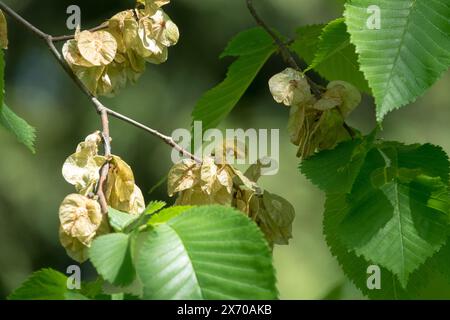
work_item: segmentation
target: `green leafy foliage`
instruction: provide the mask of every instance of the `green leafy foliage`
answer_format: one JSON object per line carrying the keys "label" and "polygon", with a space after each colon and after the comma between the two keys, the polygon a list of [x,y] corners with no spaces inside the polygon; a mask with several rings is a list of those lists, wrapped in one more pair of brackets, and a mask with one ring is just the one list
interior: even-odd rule
{"label": "green leafy foliage", "polygon": [[350,41],[350,37],[346,30],[346,26],[343,19],[338,19],[331,22],[327,25],[314,25],[301,27],[297,31],[297,40],[290,46],[297,54],[309,64],[308,70],[315,69],[321,76],[330,81],[337,80],[343,80],[351,83],[363,92],[370,93],[370,90],[362,72],[360,70],[358,63],[358,59],[354,46]]}
{"label": "green leafy foliage", "polygon": [[345,193],[350,191],[365,159],[368,152],[372,146],[374,141],[374,134],[366,138],[360,138],[344,142],[340,144],[333,150],[327,150],[320,152],[308,159],[301,162],[300,167],[301,172],[317,186],[324,191],[328,193]]}
{"label": "green leafy foliage", "polygon": [[184,212],[193,207],[189,206],[175,206],[162,210],[154,215],[148,220],[147,224],[150,225],[155,225],[163,223],[165,223],[171,219],[174,218]]}
{"label": "green leafy foliage", "polygon": [[64,274],[52,269],[43,269],[34,273],[18,288],[7,298],[11,300],[65,300],[69,291],[67,288],[67,278]]}
{"label": "green leafy foliage", "polygon": [[35,129],[28,124],[27,122],[15,114],[4,102],[4,73],[5,67],[4,54],[3,50],[0,50],[0,124],[9,131],[16,136],[17,140],[21,143],[25,145],[31,152],[35,153],[34,142],[36,137],[35,134]]}
{"label": "green leafy foliage", "polygon": [[35,129],[31,126],[24,120],[18,116],[8,107],[4,104],[0,111],[0,124],[13,134],[15,135],[18,141],[26,146],[31,152],[35,153],[35,149],[34,144],[36,137],[35,133]]}
{"label": "green leafy foliage", "polygon": [[272,55],[276,49],[271,38],[260,27],[242,32],[233,39],[225,50],[221,57],[230,56],[238,57],[236,61],[230,66],[225,80],[214,88],[204,94],[195,107],[192,113],[193,121],[202,121],[203,126],[203,130],[215,127],[227,116],[236,105],[266,62]]}
{"label": "green leafy foliage", "polygon": [[162,209],[167,205],[166,202],[162,201],[151,201],[144,211],[145,214],[150,215],[155,213]]}
{"label": "green leafy foliage", "polygon": [[140,247],[136,264],[137,273],[144,286],[144,299],[275,299],[277,295],[274,272],[271,262],[271,254],[262,234],[255,224],[241,213],[233,209],[219,206],[204,206],[191,209],[162,224],[155,225],[145,234]]}
{"label": "green leafy foliage", "polygon": [[101,276],[106,280],[115,285],[122,286],[130,284],[135,278],[135,272],[132,259],[130,242],[131,244],[131,237],[132,236],[120,233],[115,233],[102,236],[98,238],[93,242],[89,252],[90,259],[93,264]]}
{"label": "green leafy foliage", "polygon": [[[353,283],[366,295],[372,299],[414,299],[437,298],[436,290],[424,294],[429,284],[440,280],[436,273],[448,271],[447,263],[443,263],[442,259],[448,258],[450,244],[443,247],[440,252],[428,260],[414,272],[411,275],[407,287],[403,288],[397,277],[388,270],[380,266],[380,289],[369,289],[367,282],[369,276],[368,272],[368,267],[377,264],[362,257],[358,257],[354,252],[348,250],[341,240],[341,231],[339,227],[348,209],[348,203],[344,194],[329,194],[325,205],[324,222],[324,234],[328,245],[332,253],[336,258],[344,272]],[[447,293],[447,297],[450,297],[450,292],[446,287]]]}
{"label": "green leafy foliage", "polygon": [[[327,192],[327,200],[324,224],[324,232],[332,252],[336,255],[344,270],[363,292],[374,298],[400,298],[412,295],[416,297],[421,293],[419,289],[423,284],[424,268],[432,273],[429,264],[442,255],[436,253],[444,246],[449,234],[450,196],[448,191],[449,171],[450,164],[447,156],[441,148],[429,144],[408,146],[394,142],[374,142],[372,136],[343,143],[332,150],[321,152],[303,163],[300,168],[311,181]],[[365,283],[367,276],[364,270],[371,264],[379,265],[383,270],[384,275],[389,274],[388,285],[383,284],[383,293],[368,291]]]}
{"label": "green leafy foliage", "polygon": [[[356,50],[359,55],[360,66],[367,79],[375,97],[377,106],[377,120],[381,121],[388,112],[401,107],[413,101],[427,90],[450,65],[450,25],[449,21],[450,7],[447,1],[439,0],[400,0],[396,1],[374,0],[352,0],[345,5],[345,17],[352,43],[356,46]],[[368,7],[374,5],[378,6],[381,10],[380,23],[380,29],[368,28],[367,24],[372,14],[368,12]]]}
{"label": "green leafy foliage", "polygon": [[427,259],[440,249],[448,236],[450,199],[447,187],[449,164],[447,159],[445,166],[439,167],[437,163],[429,164],[411,162],[410,160],[422,157],[437,158],[445,161],[447,157],[443,151],[439,148],[428,145],[422,146],[406,146],[396,143],[383,143],[369,152],[359,175],[348,198],[350,206],[345,218],[340,225],[342,238],[348,247],[367,259],[385,267],[397,275],[402,285],[406,287],[410,273],[416,269]]}
{"label": "green leafy foliage", "polygon": [[112,228],[117,231],[121,232],[125,230],[128,226],[139,218],[139,216],[137,215],[133,215],[128,213],[122,212],[112,208],[108,208],[108,215],[110,224]]}

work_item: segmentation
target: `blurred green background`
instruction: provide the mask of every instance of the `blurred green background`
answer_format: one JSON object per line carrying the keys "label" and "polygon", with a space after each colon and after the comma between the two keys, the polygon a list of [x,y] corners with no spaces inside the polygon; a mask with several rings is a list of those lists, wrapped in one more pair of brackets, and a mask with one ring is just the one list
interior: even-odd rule
{"label": "blurred green background", "polygon": [[[38,134],[37,154],[33,155],[0,127],[0,298],[3,298],[22,282],[28,274],[43,267],[52,267],[63,272],[72,262],[59,244],[57,210],[62,199],[74,190],[61,177],[61,168],[63,163],[85,136],[99,128],[99,120],[89,103],[55,62],[42,42],[9,20],[10,47],[6,55],[7,62],[6,97],[8,105],[35,126]],[[177,128],[189,128],[191,111],[202,93],[222,80],[230,60],[219,60],[218,56],[233,35],[255,25],[242,0],[175,0],[165,9],[181,29],[181,42],[171,49],[168,62],[160,66],[148,65],[147,71],[136,85],[130,86],[114,99],[103,99],[108,106],[168,134]],[[246,95],[223,125],[222,128],[280,128],[281,141],[280,170],[276,176],[264,177],[261,181],[264,187],[287,198],[295,207],[294,237],[289,246],[276,247],[274,253],[281,299],[322,299],[332,293],[334,297],[345,299],[359,299],[363,296],[347,281],[325,244],[321,226],[324,195],[298,173],[294,147],[290,145],[286,130],[287,110],[275,104],[267,88],[267,80],[274,74],[286,68],[279,57],[272,57]],[[449,125],[450,117],[450,73],[446,73],[424,96],[411,106],[389,114],[384,124],[384,137],[409,143],[428,142],[440,145],[450,153]],[[113,152],[121,156],[133,167],[138,184],[145,193],[161,179],[171,166],[170,156],[171,150],[164,144],[144,132],[112,119]],[[82,8],[82,28],[92,27],[119,11],[133,6],[135,1],[85,0],[18,0],[5,2],[42,29],[54,35],[72,33],[66,29],[66,8],[73,3]],[[256,7],[269,24],[292,38],[296,27],[307,24],[323,23],[341,15],[343,0],[261,0]],[[373,101],[368,96],[351,117],[350,124],[367,133],[375,125]],[[165,185],[146,195],[146,201],[159,199],[174,202],[166,196]],[[92,266],[84,265],[84,280],[93,276]]]}

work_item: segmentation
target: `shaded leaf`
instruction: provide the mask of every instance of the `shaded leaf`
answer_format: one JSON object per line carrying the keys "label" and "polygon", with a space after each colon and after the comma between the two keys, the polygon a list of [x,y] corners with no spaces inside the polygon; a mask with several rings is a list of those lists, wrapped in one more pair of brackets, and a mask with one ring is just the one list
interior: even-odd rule
{"label": "shaded leaf", "polygon": [[90,259],[100,275],[106,280],[115,285],[124,286],[132,283],[135,278],[135,272],[131,255],[130,240],[130,236],[122,233],[115,233],[102,236],[98,238],[93,242],[89,252]]}
{"label": "shaded leaf", "polygon": [[356,86],[359,90],[367,93],[371,93],[366,79],[360,69],[357,56],[354,45],[350,42],[349,35],[346,30],[346,27],[341,18],[331,22],[327,25],[314,25],[301,27],[297,31],[297,40],[290,46],[297,54],[309,64],[309,69],[313,69],[318,72],[321,76],[330,81],[337,80],[344,80]]}
{"label": "shaded leaf", "polygon": [[229,114],[241,98],[260,70],[276,49],[271,39],[264,35],[265,31],[260,28],[256,28],[239,35],[233,40],[223,55],[228,55],[239,56],[237,60],[230,66],[226,77],[224,81],[203,95],[195,107],[192,113],[193,121],[202,121],[203,130],[215,127]]}
{"label": "shaded leaf", "polygon": [[[448,159],[442,149],[428,145],[422,146],[418,145],[406,146],[396,143],[386,142],[372,149],[367,156],[364,164],[348,198],[349,208],[340,226],[340,231],[342,239],[348,248],[363,256],[367,259],[386,268],[396,275],[403,287],[407,286],[409,275],[442,247],[449,233],[450,196],[448,190],[448,178],[449,166]],[[439,162],[421,164],[408,162],[421,157],[441,158]],[[438,167],[441,162],[442,166]]]}
{"label": "shaded leaf", "polygon": [[13,134],[14,134],[19,142],[23,144],[33,153],[35,153],[35,148],[34,144],[36,137],[35,132],[35,128],[31,127],[27,122],[18,116],[8,107],[4,103],[3,106],[0,110],[0,124]]}
{"label": "shaded leaf", "polygon": [[[361,68],[365,75],[374,94],[377,106],[377,119],[380,123],[386,114],[391,111],[412,102],[426,91],[450,66],[450,19],[450,6],[448,1],[438,0],[400,0],[396,1],[374,0],[353,0],[346,3],[344,16],[352,42],[356,47]],[[380,10],[380,29],[368,28],[367,24],[373,13],[368,12],[368,6],[378,6]]]}

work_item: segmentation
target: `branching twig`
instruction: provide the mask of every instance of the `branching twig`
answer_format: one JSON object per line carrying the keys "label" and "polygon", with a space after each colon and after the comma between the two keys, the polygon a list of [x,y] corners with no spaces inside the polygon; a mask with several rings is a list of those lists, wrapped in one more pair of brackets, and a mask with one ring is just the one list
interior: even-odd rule
{"label": "branching twig", "polygon": [[108,206],[105,194],[105,189],[108,177],[109,170],[110,168],[109,159],[111,155],[111,142],[109,130],[109,123],[108,114],[105,109],[101,112],[102,132],[102,136],[104,148],[104,155],[107,160],[100,170],[100,175],[98,184],[97,191],[98,200],[102,209],[103,214],[108,214]]}
{"label": "branching twig", "polygon": [[[262,27],[273,39],[275,43],[279,48],[279,49],[284,61],[292,68],[301,72],[304,74],[302,69],[297,64],[294,57],[290,51],[288,46],[290,42],[287,44],[281,40],[279,36],[266,24],[258,14],[255,9],[253,5],[253,0],[246,0],[248,9],[258,25]],[[305,76],[311,87],[311,89],[316,97],[319,98],[322,96],[322,92],[326,89],[321,86],[313,81],[313,80],[306,75]],[[355,133],[353,129],[344,122],[344,127],[353,140],[355,137]]]}
{"label": "branching twig", "polygon": [[203,161],[189,152],[176,143],[172,138],[161,133],[156,130],[146,126],[139,122],[108,108],[99,101],[87,88],[73,72],[72,70],[55,46],[55,41],[59,41],[66,36],[58,37],[54,37],[42,31],[30,23],[1,1],[0,2],[0,9],[4,11],[8,15],[37,36],[45,41],[53,55],[69,76],[74,81],[84,94],[88,97],[95,108],[96,111],[99,115],[106,114],[143,130],[158,138],[185,156],[190,158],[199,163]]}
{"label": "branching twig", "polygon": [[[71,34],[73,35],[52,36],[52,41],[55,42],[59,42],[71,40],[75,38],[75,35]],[[108,23],[104,23],[96,27],[90,29],[87,31],[93,32],[101,30],[108,28]]]}
{"label": "branching twig", "polygon": [[[259,15],[256,11],[253,5],[253,0],[246,0],[248,9],[258,25],[262,27],[272,38],[278,47],[283,59],[290,67],[303,73],[303,70],[300,68],[291,52],[288,47],[280,38],[265,22]],[[312,80],[306,74],[305,76],[309,83],[314,94],[319,98],[322,94],[323,88]]]}

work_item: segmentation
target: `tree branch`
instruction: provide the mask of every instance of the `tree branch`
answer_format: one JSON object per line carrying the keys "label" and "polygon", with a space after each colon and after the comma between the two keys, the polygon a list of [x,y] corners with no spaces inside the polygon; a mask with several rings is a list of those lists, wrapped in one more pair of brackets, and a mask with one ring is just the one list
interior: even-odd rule
{"label": "tree branch", "polygon": [[[72,34],[73,35],[52,36],[52,40],[55,44],[55,42],[59,42],[71,40],[75,38],[76,37]],[[98,26],[90,29],[87,31],[93,32],[106,29],[107,27],[108,29],[108,23],[106,22]]]}
{"label": "tree branch", "polygon": [[[281,54],[285,62],[294,69],[302,72],[305,76],[307,80],[310,85],[312,91],[317,98],[320,98],[325,88],[314,82],[313,80],[303,73],[303,70],[297,64],[294,57],[288,47],[289,43],[287,44],[281,40],[279,36],[266,24],[258,14],[255,9],[253,5],[253,0],[246,0],[248,9],[258,25],[262,27],[273,39],[275,43],[279,48]],[[344,122],[344,128],[349,134],[352,139],[356,138],[355,137],[355,133],[353,129]]]}
{"label": "tree branch", "polygon": [[139,122],[108,108],[99,101],[97,97],[94,96],[74,73],[70,67],[55,46],[55,41],[61,41],[67,36],[54,37],[42,31],[29,22],[18,14],[8,6],[1,1],[0,2],[0,9],[4,11],[5,13],[38,37],[44,40],[53,55],[61,66],[84,94],[89,98],[96,111],[100,115],[105,114],[132,125],[143,130],[160,139],[174,149],[180,152],[184,156],[185,156],[201,164],[202,160],[190,153],[175,142],[172,138],[161,133],[156,130],[146,126]]}
{"label": "tree branch", "polygon": [[100,175],[96,192],[103,214],[108,214],[108,206],[105,194],[105,190],[109,172],[110,166],[109,160],[111,155],[111,142],[109,130],[109,123],[108,114],[105,109],[101,112],[102,132],[102,137],[104,148],[104,155],[107,160],[100,170]]}
{"label": "tree branch", "polygon": [[284,61],[291,67],[296,70],[301,72],[305,76],[307,80],[310,85],[313,92],[317,97],[321,97],[323,90],[324,92],[323,88],[306,75],[304,73],[302,69],[298,65],[294,57],[290,51],[288,47],[280,38],[265,22],[259,15],[256,11],[253,4],[253,0],[246,0],[247,6],[250,12],[257,24],[263,28],[272,38],[279,49]]}

